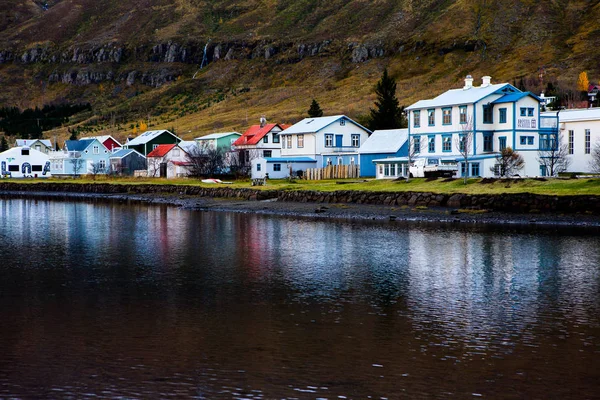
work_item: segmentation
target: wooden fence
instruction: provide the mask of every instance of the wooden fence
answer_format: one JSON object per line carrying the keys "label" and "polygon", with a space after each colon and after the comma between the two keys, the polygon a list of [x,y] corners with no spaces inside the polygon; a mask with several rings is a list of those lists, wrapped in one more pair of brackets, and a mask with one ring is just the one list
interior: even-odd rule
{"label": "wooden fence", "polygon": [[359,178],[359,165],[332,165],[322,168],[313,168],[307,169],[304,175],[304,179],[311,180],[343,179],[352,178]]}

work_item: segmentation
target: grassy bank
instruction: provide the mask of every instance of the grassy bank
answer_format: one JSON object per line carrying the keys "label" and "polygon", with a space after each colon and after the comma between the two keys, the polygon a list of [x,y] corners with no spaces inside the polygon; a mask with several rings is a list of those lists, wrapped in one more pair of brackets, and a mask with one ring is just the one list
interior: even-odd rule
{"label": "grassy bank", "polygon": [[[246,180],[236,181],[226,186],[234,188],[252,188],[260,190],[273,189],[295,191],[313,191],[330,192],[342,190],[347,190],[381,192],[427,192],[445,194],[461,193],[466,194],[485,194],[526,193],[563,196],[570,195],[600,195],[600,179],[550,179],[546,180],[536,179],[500,180],[478,179],[469,179],[467,185],[460,179],[453,180],[439,179],[435,180],[413,179],[409,182],[402,181],[374,180],[358,180],[295,181],[277,180],[270,180],[266,186],[252,187],[250,181]],[[107,183],[122,185],[138,184],[159,185],[187,185],[207,187],[225,186],[225,185],[206,184],[194,179],[178,179],[168,180],[156,178],[131,178],[97,177],[93,179],[85,177],[75,179],[67,178],[57,178],[30,180],[7,180],[21,183],[56,182],[72,183],[76,184]]]}

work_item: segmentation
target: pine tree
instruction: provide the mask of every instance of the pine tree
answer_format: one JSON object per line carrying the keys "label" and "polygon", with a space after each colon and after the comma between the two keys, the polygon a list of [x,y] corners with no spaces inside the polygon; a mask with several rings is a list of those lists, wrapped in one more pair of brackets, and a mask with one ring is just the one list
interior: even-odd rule
{"label": "pine tree", "polygon": [[4,151],[8,150],[8,144],[5,136],[2,136],[2,139],[0,141],[0,152],[4,152]]}
{"label": "pine tree", "polygon": [[69,140],[78,140],[78,136],[77,133],[78,133],[76,128],[73,129],[69,128],[68,130],[71,134],[69,138]]}
{"label": "pine tree", "polygon": [[313,99],[309,109],[308,112],[308,116],[312,118],[322,117],[323,116],[323,112],[318,102],[314,99]]}
{"label": "pine tree", "polygon": [[381,78],[376,85],[375,90],[377,97],[375,103],[376,109],[370,109],[370,116],[368,124],[369,129],[373,130],[382,129],[395,129],[407,127],[407,122],[403,112],[404,108],[399,106],[399,102],[396,96],[396,81],[388,75],[387,69],[385,69]]}

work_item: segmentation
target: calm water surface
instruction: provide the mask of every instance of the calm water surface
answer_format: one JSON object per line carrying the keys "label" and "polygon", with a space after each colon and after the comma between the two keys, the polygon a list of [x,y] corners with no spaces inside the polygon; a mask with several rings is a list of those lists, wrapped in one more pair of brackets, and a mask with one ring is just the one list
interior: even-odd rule
{"label": "calm water surface", "polygon": [[598,398],[600,394],[600,239],[593,235],[500,229],[484,231],[415,225],[328,222],[243,214],[198,212],[165,207],[17,200],[0,200],[0,398],[318,398]]}

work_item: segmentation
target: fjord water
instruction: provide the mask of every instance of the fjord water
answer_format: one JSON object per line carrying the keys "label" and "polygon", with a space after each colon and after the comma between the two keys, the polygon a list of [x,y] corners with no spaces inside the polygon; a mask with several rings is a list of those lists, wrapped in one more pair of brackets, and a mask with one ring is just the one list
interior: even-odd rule
{"label": "fjord water", "polygon": [[594,398],[600,391],[600,241],[596,235],[538,230],[458,228],[417,224],[337,222],[234,213],[199,212],[166,207],[14,199],[0,201],[0,398],[440,398]]}

